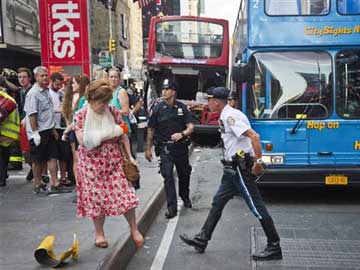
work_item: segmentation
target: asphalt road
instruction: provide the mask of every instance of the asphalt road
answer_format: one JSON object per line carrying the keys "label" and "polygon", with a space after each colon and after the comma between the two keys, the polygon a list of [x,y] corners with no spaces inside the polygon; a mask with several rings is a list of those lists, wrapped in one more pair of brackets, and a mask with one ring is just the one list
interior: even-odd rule
{"label": "asphalt road", "polygon": [[193,167],[191,190],[193,205],[193,209],[182,209],[178,217],[168,222],[164,217],[165,207],[159,214],[146,236],[146,244],[133,258],[127,269],[132,270],[152,269],[157,270],[180,270],[194,269],[198,270],[243,269],[287,270],[302,269],[306,270],[347,269],[360,269],[360,229],[358,225],[360,221],[360,191],[348,188],[291,188],[281,189],[277,188],[262,190],[263,196],[269,211],[272,215],[281,237],[284,259],[280,261],[264,262],[257,263],[251,260],[251,252],[255,249],[261,249],[266,241],[258,221],[251,213],[241,197],[236,197],[228,203],[205,253],[199,254],[181,242],[178,235],[184,232],[191,234],[197,233],[202,225],[210,208],[212,197],[218,186],[222,172],[219,160],[221,153],[220,149],[196,148],[191,158]]}

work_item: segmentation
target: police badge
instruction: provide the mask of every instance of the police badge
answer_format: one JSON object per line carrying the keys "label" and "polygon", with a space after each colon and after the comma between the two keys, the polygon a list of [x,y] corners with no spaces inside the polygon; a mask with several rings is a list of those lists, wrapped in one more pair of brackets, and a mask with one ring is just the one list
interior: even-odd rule
{"label": "police badge", "polygon": [[233,126],[235,123],[235,119],[231,116],[229,116],[226,121],[227,121],[228,125]]}

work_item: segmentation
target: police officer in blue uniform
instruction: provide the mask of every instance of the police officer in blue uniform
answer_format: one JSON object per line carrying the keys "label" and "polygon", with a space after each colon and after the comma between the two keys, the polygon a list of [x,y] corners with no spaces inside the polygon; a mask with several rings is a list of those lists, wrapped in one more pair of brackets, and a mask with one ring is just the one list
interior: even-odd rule
{"label": "police officer in blue uniform", "polygon": [[181,197],[186,208],[191,208],[192,206],[189,196],[189,187],[191,170],[188,153],[189,137],[192,133],[194,129],[193,118],[186,105],[176,100],[176,87],[175,82],[165,78],[162,85],[162,93],[163,97],[162,101],[155,105],[152,109],[148,124],[145,152],[145,157],[148,161],[152,161],[152,153],[151,148],[154,141],[155,149],[155,154],[160,157],[160,173],[164,178],[164,182],[168,209],[165,215],[167,219],[171,219],[177,215],[177,198],[173,172],[174,164],[177,171],[179,182],[179,196]]}
{"label": "police officer in blue uniform", "polygon": [[252,255],[253,259],[258,260],[265,260],[282,259],[282,254],[280,243],[280,239],[276,230],[272,219],[265,206],[256,184],[256,175],[263,173],[262,153],[260,140],[258,135],[251,127],[247,117],[241,111],[230,106],[227,102],[229,91],[223,87],[217,87],[208,90],[208,104],[211,111],[220,112],[220,124],[221,136],[224,143],[224,157],[222,161],[224,168],[223,174],[219,188],[213,199],[212,207],[204,224],[199,233],[192,237],[182,234],[179,236],[185,243],[195,248],[200,253],[204,252],[226,204],[235,195],[242,194],[251,212],[259,219],[263,229],[267,238],[267,245],[263,251]]}

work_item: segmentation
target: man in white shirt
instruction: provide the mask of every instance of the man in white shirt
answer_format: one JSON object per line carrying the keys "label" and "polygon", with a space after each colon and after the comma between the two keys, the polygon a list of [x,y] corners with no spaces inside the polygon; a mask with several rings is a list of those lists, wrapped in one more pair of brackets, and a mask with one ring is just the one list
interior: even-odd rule
{"label": "man in white shirt", "polygon": [[229,91],[223,87],[217,87],[208,89],[208,104],[211,111],[220,112],[220,127],[221,135],[224,145],[224,158],[221,160],[224,166],[224,170],[220,186],[213,199],[212,206],[207,218],[200,232],[192,237],[190,237],[185,234],[181,234],[180,237],[185,243],[195,248],[200,253],[204,252],[219,220],[226,203],[236,195],[240,193],[242,194],[250,210],[259,220],[267,238],[267,245],[263,251],[252,255],[253,260],[269,260],[282,259],[282,253],[280,245],[280,239],[273,222],[272,218],[266,208],[256,184],[255,180],[257,175],[263,172],[262,153],[261,144],[259,136],[252,128],[246,115],[239,110],[231,107],[227,102]]}
{"label": "man in white shirt", "polygon": [[[63,75],[57,72],[53,72],[50,76],[49,92],[51,97],[54,108],[55,116],[55,127],[56,131],[59,135],[59,138],[61,138],[66,127],[65,121],[62,121],[62,117],[61,113],[62,109],[62,105],[64,97],[64,92],[61,90],[63,86],[64,80]],[[69,142],[60,139],[56,141],[58,152],[58,158],[60,170],[60,183],[66,185],[71,185],[71,181],[67,177],[67,162],[70,158],[70,153],[71,151]]]}
{"label": "man in white shirt", "polygon": [[32,167],[34,178],[35,194],[40,195],[48,195],[45,191],[45,186],[41,178],[44,167],[47,161],[50,161],[48,165],[51,176],[51,190],[60,190],[60,186],[57,177],[56,161],[58,154],[56,143],[59,137],[55,129],[55,115],[52,100],[49,93],[48,84],[48,68],[41,66],[39,66],[34,69],[34,74],[36,82],[28,92],[26,96],[24,109],[26,113],[26,131],[30,146],[30,158],[32,162]]}

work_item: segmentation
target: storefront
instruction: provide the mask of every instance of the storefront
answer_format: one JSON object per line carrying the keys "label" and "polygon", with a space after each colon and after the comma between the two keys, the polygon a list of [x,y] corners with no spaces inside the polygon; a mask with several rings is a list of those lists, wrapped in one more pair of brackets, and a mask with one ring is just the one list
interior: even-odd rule
{"label": "storefront", "polygon": [[39,23],[38,0],[2,0],[0,4],[1,11],[0,14],[0,68],[9,68],[15,70],[19,67],[25,67],[32,68],[40,64],[40,42]]}

